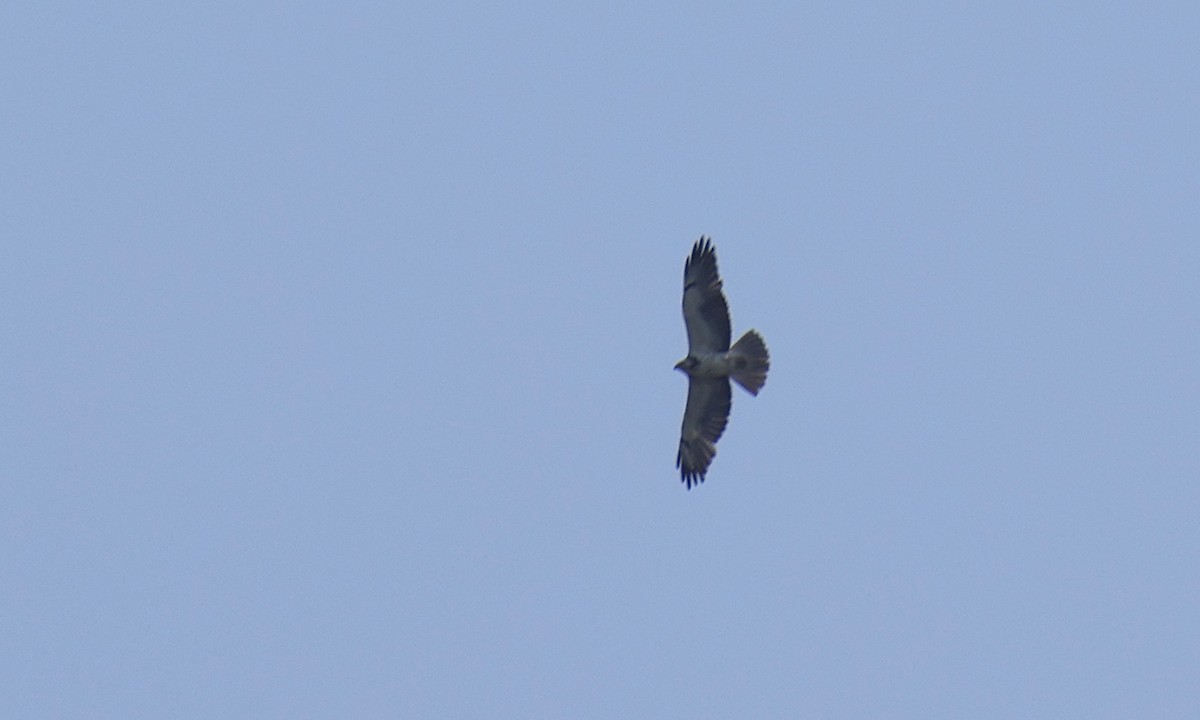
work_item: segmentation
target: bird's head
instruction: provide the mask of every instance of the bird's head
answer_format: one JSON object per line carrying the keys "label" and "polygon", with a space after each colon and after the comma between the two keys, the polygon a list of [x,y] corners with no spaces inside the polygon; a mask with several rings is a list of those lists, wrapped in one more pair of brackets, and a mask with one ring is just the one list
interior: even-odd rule
{"label": "bird's head", "polygon": [[678,370],[690,375],[691,371],[698,365],[698,360],[690,355],[674,365],[674,369]]}

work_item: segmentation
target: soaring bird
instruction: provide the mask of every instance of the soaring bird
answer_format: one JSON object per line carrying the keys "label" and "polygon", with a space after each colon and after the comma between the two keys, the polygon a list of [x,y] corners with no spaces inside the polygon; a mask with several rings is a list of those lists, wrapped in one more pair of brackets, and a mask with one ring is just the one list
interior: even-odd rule
{"label": "soaring bird", "polygon": [[745,333],[732,347],[729,311],[718,272],[715,251],[710,239],[703,236],[694,245],[685,265],[682,310],[688,337],[688,355],[674,366],[689,377],[689,386],[677,458],[677,466],[688,489],[704,481],[707,470],[716,452],[715,444],[725,430],[731,407],[731,378],[752,395],[757,395],[764,385],[769,367],[769,355],[762,337],[753,329]]}

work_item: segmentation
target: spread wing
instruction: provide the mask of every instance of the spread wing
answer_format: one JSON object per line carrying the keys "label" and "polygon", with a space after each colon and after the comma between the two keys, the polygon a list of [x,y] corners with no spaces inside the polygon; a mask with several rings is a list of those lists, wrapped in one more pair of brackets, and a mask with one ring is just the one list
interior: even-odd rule
{"label": "spread wing", "polygon": [[728,378],[702,378],[690,377],[688,395],[682,425],[681,437],[677,457],[677,466],[681,471],[681,478],[688,488],[703,481],[708,467],[716,453],[715,444],[722,434],[726,426],[731,406],[731,387]]}
{"label": "spread wing", "polygon": [[690,355],[714,352],[724,352],[730,349],[731,333],[728,306],[722,291],[722,282],[718,273],[716,258],[710,239],[703,237],[694,244],[690,257],[685,264],[682,309],[688,337]]}

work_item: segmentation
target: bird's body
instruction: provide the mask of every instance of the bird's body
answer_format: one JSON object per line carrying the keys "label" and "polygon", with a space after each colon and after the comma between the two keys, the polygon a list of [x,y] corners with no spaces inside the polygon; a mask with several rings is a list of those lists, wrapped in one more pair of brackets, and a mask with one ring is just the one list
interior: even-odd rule
{"label": "bird's body", "polygon": [[[747,358],[732,351],[723,352],[705,353],[689,356],[679,363],[678,368],[693,378],[700,378],[707,379],[736,377],[736,374],[747,369],[749,362]],[[752,389],[743,385],[746,390],[752,394],[757,394],[757,389]]]}
{"label": "bird's body", "polygon": [[706,353],[695,356],[690,356],[683,361],[679,368],[691,377],[698,378],[724,378],[730,376],[730,368],[733,364],[727,353]]}
{"label": "bird's body", "polygon": [[769,356],[761,335],[750,329],[732,348],[728,308],[717,269],[715,253],[709,239],[702,237],[694,246],[685,266],[684,278],[683,313],[689,341],[689,355],[674,366],[689,376],[689,388],[682,426],[677,461],[682,480],[688,488],[703,481],[708,468],[716,453],[715,444],[726,427],[731,405],[730,378],[754,396],[763,388],[769,366]]}

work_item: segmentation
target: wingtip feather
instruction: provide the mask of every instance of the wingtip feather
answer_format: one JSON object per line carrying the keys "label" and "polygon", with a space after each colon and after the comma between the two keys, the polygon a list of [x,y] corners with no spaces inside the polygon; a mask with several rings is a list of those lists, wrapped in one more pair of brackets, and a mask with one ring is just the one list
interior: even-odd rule
{"label": "wingtip feather", "polygon": [[681,479],[690,491],[692,485],[698,485],[704,482],[707,469],[715,456],[716,452],[715,445],[701,437],[690,441],[681,439],[676,464],[681,471]]}

